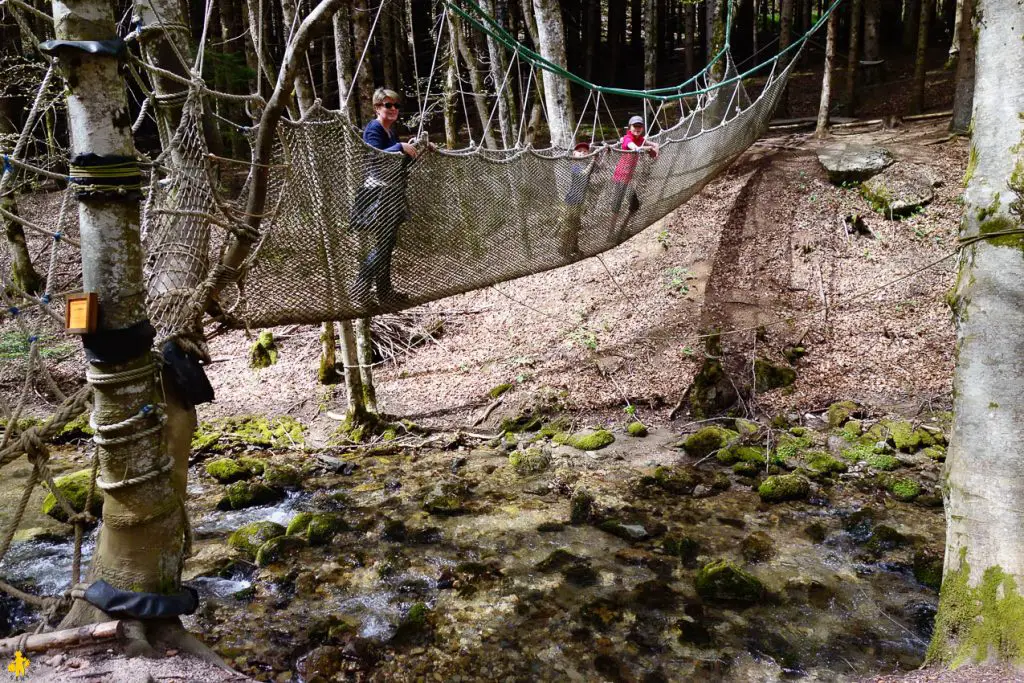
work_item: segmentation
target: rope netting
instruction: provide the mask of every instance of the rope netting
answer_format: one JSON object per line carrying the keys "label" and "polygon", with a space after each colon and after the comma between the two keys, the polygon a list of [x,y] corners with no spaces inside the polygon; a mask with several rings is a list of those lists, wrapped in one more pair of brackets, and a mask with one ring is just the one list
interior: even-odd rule
{"label": "rope netting", "polygon": [[648,138],[660,145],[659,155],[621,150],[618,144],[595,144],[585,156],[570,156],[563,148],[506,150],[424,151],[413,163],[401,154],[381,152],[366,145],[344,116],[321,109],[299,122],[282,122],[279,132],[280,147],[271,181],[272,212],[239,286],[244,293],[235,313],[253,326],[316,322],[362,317],[400,309],[573,263],[620,244],[686,202],[765,131],[784,86],[789,66],[771,69],[759,96],[751,102],[740,79],[700,97],[679,123]]}

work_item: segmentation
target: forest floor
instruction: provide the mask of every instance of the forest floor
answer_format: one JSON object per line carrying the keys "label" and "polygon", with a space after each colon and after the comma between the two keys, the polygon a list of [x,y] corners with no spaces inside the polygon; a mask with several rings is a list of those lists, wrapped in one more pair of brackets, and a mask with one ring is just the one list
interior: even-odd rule
{"label": "forest floor", "polygon": [[[606,451],[580,450],[526,436],[487,446],[456,435],[430,447],[364,452],[339,442],[333,411],[343,411],[344,389],[316,383],[319,331],[300,327],[276,329],[281,360],[259,372],[248,368],[248,337],[234,332],[213,340],[210,375],[219,399],[199,409],[201,421],[250,416],[295,418],[304,428],[304,448],[325,459],[301,489],[259,517],[213,510],[224,491],[202,469],[214,454],[198,455],[190,505],[199,539],[221,574],[190,568],[219,598],[194,619],[232,666],[263,680],[310,679],[311,658],[341,676],[396,680],[459,675],[471,681],[490,665],[493,679],[674,680],[671,665],[697,680],[770,680],[805,669],[815,680],[1022,681],[997,669],[880,675],[919,664],[936,597],[933,589],[914,582],[919,558],[942,548],[942,513],[933,496],[939,465],[917,452],[896,452],[899,467],[923,489],[917,502],[895,500],[888,473],[852,461],[849,476],[815,479],[809,501],[767,507],[755,492],[764,479],[686,454],[676,444],[699,426],[681,399],[704,361],[704,331],[720,329],[726,365],[740,384],[749,384],[756,357],[784,367],[786,349],[803,348],[792,385],[755,394],[741,408],[772,439],[771,421],[837,457],[843,450],[822,414],[835,401],[853,400],[867,425],[886,416],[937,425],[950,406],[954,332],[944,296],[953,283],[959,202],[968,143],[946,135],[943,121],[842,132],[822,144],[803,134],[764,138],[683,208],[603,257],[424,306],[415,315],[444,330],[413,353],[375,369],[381,409],[431,430],[496,433],[501,422],[536,414],[570,432],[607,428],[617,439]],[[232,575],[220,553],[230,525],[270,518],[287,524],[302,505],[344,489],[348,540],[327,559],[311,548],[285,566]],[[856,188],[831,186],[815,156],[818,146],[846,141],[884,145],[903,166],[920,170],[936,180],[934,201],[910,217],[894,222],[874,212]],[[747,610],[728,604],[691,609],[694,573],[689,565],[666,567],[667,538],[703,524],[700,557],[745,560],[775,598]],[[463,516],[445,517],[422,511],[423,492],[454,477],[470,487]],[[55,660],[40,655],[37,677],[51,661],[53,681],[96,671],[122,681],[116,659]],[[602,523],[567,527],[569,495],[584,488],[593,492]],[[241,452],[301,468],[307,454],[249,446],[220,453],[237,459]],[[536,443],[548,472],[524,475],[508,462],[513,453],[531,453]],[[820,638],[824,657],[850,666],[830,679],[800,642]],[[753,558],[736,550],[760,533],[774,538],[776,559]],[[82,375],[77,356],[57,349],[57,381]],[[14,361],[0,368],[0,390],[12,396],[20,389]],[[429,606],[430,634],[413,631],[409,614],[418,603]],[[850,623],[837,626],[820,607],[823,593]],[[632,441],[622,431],[636,417],[652,435]],[[692,648],[714,640],[721,649],[715,657],[692,657]],[[672,645],[643,626],[669,619]],[[344,616],[324,621],[316,602],[334,604]],[[169,667],[149,675],[212,680]],[[83,466],[84,453],[68,451],[62,469]],[[848,232],[845,217],[861,216],[867,232]],[[366,542],[372,533],[388,541],[378,557]],[[389,634],[391,644],[367,646],[369,632]],[[822,630],[791,630],[780,615]],[[651,591],[678,607],[651,605]],[[253,620],[247,644],[238,619]],[[353,466],[323,470],[332,457]],[[498,405],[490,391],[509,384]],[[899,533],[879,545],[883,527]],[[628,538],[638,526],[653,538]],[[492,406],[488,420],[470,427]]]}

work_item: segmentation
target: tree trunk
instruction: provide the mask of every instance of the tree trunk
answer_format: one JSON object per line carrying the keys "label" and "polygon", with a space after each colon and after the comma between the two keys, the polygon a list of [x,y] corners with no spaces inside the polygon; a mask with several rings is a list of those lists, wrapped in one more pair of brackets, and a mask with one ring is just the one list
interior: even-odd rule
{"label": "tree trunk", "polygon": [[[575,116],[568,83],[562,78],[544,70],[543,75],[544,91],[551,142],[554,147],[566,149],[572,147],[575,122]],[[557,0],[532,0],[536,12],[538,36],[540,42],[539,51],[545,59],[564,68],[567,64],[564,43],[564,32],[561,13]]]}
{"label": "tree trunk", "polygon": [[[779,48],[780,52],[784,51],[792,42],[792,35],[795,4],[795,0],[781,0],[780,9],[780,25]],[[788,87],[786,87],[780,96],[778,111],[783,114],[788,114],[789,109],[788,104]],[[792,60],[791,56],[786,59]]]}
{"label": "tree trunk", "polygon": [[949,51],[949,56],[951,60],[955,60],[958,56],[960,48],[960,27],[964,13],[963,4],[963,0],[956,0],[954,12],[954,23]]}
{"label": "tree trunk", "polygon": [[334,321],[323,322],[321,330],[321,353],[318,372],[318,380],[320,384],[327,385],[337,384],[341,379],[337,367],[337,352],[336,331]]}
{"label": "tree trunk", "polygon": [[450,150],[458,147],[458,134],[456,105],[458,98],[457,92],[459,85],[457,70],[458,55],[456,37],[451,35],[447,49],[448,61],[444,91],[444,103],[443,112],[445,129],[446,147]]}
{"label": "tree trunk", "polygon": [[[507,63],[504,57],[504,50],[491,35],[486,35],[486,42],[488,51],[490,75],[493,85],[497,102],[497,116],[502,143],[502,147],[508,148],[513,139],[513,129],[506,94],[511,81],[506,81],[506,71]],[[496,15],[494,3],[489,0],[484,0],[483,5],[484,9],[492,16]]]}
{"label": "tree trunk", "polygon": [[[630,49],[634,52],[639,52],[642,44],[642,35],[641,37],[643,18],[642,20],[643,10],[643,4],[645,0],[629,0],[630,4]],[[538,22],[541,20],[538,14]]]}
{"label": "tree trunk", "polygon": [[827,30],[825,60],[821,95],[815,133],[815,137],[822,139],[828,136],[829,111],[831,102],[831,95],[835,55],[835,46],[838,12],[832,11],[827,21]]}
{"label": "tree trunk", "polygon": [[381,12],[376,31],[377,43],[380,47],[379,51],[385,87],[401,92],[401,87],[395,61],[394,45],[395,41],[394,30],[394,23],[391,16],[391,9],[395,4],[387,3]]}
{"label": "tree trunk", "polygon": [[365,407],[370,412],[375,414],[379,412],[377,402],[373,373],[373,354],[371,322],[369,317],[360,319],[355,322],[357,353]]}
{"label": "tree trunk", "polygon": [[657,77],[658,45],[657,35],[658,31],[657,20],[657,0],[644,0],[643,6],[644,34],[644,89],[652,89],[656,87]]}
{"label": "tree trunk", "polygon": [[902,48],[904,52],[909,53],[914,50],[917,43],[923,0],[905,0],[902,30]]}
{"label": "tree trunk", "polygon": [[685,62],[685,75],[687,79],[695,73],[695,46],[697,43],[696,30],[697,26],[696,15],[696,5],[690,1],[684,4],[685,12],[684,56]]}
{"label": "tree trunk", "polygon": [[[313,105],[315,101],[315,92],[313,88],[307,60],[299,69],[295,79],[295,95],[298,105],[300,116],[305,115]],[[296,16],[297,9],[295,0],[281,0],[280,5],[286,27],[298,27]],[[290,41],[291,35],[291,28],[286,33]]]}
{"label": "tree trunk", "polygon": [[959,50],[957,61],[953,112],[950,124],[950,131],[960,134],[968,133],[971,121],[975,81],[975,32],[974,9],[975,0],[962,0],[961,13],[959,20]]}
{"label": "tree trunk", "polygon": [[934,0],[920,0],[920,10],[919,27],[913,84],[911,107],[912,113],[922,113],[924,108],[926,77],[926,60],[931,9]]}
{"label": "tree trunk", "polygon": [[338,11],[332,18],[332,25],[334,38],[336,74],[339,96],[339,109],[342,113],[351,117],[351,113],[359,109],[351,109],[348,99],[348,92],[353,83],[353,73],[354,67],[351,30],[352,20],[352,6],[350,0],[341,3]]}
{"label": "tree trunk", "polygon": [[880,30],[881,0],[864,0],[864,41],[863,45],[864,61],[870,62],[877,61],[881,58],[880,41]]}
{"label": "tree trunk", "polygon": [[[368,0],[354,0],[353,7],[353,28],[354,62],[359,70],[354,74],[355,86],[354,97],[349,98],[348,106],[352,112],[357,112],[359,118],[354,120],[364,123],[373,117],[372,97],[374,86],[372,66],[368,49],[364,58],[363,53],[364,48],[370,40],[369,30],[370,24],[370,6]],[[359,64],[362,56],[361,67]]]}
{"label": "tree trunk", "polygon": [[348,416],[350,424],[358,424],[366,421],[367,414],[364,389],[362,383],[358,359],[356,338],[354,333],[352,320],[340,321],[341,336],[340,337],[347,396]]}
{"label": "tree trunk", "polygon": [[859,62],[860,32],[862,0],[852,0],[850,15],[850,29],[845,88],[844,107],[847,116],[853,116],[856,108],[856,90]]}
{"label": "tree trunk", "polygon": [[450,15],[452,23],[452,32],[460,54],[469,74],[471,87],[473,91],[472,99],[481,125],[483,142],[487,148],[492,149],[498,148],[492,129],[488,124],[489,115],[483,79],[477,66],[478,61],[462,28],[457,14],[450,10]]}
{"label": "tree trunk", "polygon": [[[44,283],[42,277],[38,274],[33,266],[22,226],[13,220],[4,218],[3,223],[7,243],[11,256],[11,281],[15,287],[29,294],[37,294],[42,291]],[[18,214],[17,203],[13,195],[0,196],[0,208],[14,215]]]}
{"label": "tree trunk", "polygon": [[[137,356],[111,363],[90,363],[88,378],[94,389],[93,421],[112,438],[98,447],[101,481],[117,482],[164,470],[149,480],[103,493],[103,523],[87,580],[103,580],[122,590],[167,593],[179,590],[185,537],[183,506],[191,425],[168,404],[168,424],[161,430],[156,411],[142,413],[143,407],[159,401],[148,344]],[[79,213],[84,289],[99,295],[99,335],[146,324],[138,199],[99,194],[79,198]],[[91,153],[102,156],[135,157],[126,91],[116,58],[80,51],[61,61],[68,80],[67,102],[72,158]],[[73,41],[117,38],[111,4],[95,0],[54,0],[52,7],[57,39]],[[64,625],[106,620],[97,609],[83,601],[76,601]],[[142,415],[133,425],[113,431],[109,426]],[[172,472],[164,469],[170,456]]]}
{"label": "tree trunk", "polygon": [[[944,575],[934,633],[928,654],[930,661],[953,666],[997,660],[1016,665],[1024,655],[1020,616],[1024,598],[1024,447],[1024,307],[1024,238],[1021,234],[1024,210],[1024,117],[1020,116],[1024,89],[1024,53],[1021,29],[1024,25],[1024,6],[1016,0],[980,0],[975,13],[983,18],[977,42],[972,148],[968,168],[961,236],[968,239],[989,234],[962,251],[954,305],[958,325],[954,396],[954,421],[943,486],[947,526]],[[1009,230],[1017,234],[996,235]]]}
{"label": "tree trunk", "polygon": [[626,0],[608,0],[608,54],[607,75],[609,82],[615,84],[625,38],[626,10]]}

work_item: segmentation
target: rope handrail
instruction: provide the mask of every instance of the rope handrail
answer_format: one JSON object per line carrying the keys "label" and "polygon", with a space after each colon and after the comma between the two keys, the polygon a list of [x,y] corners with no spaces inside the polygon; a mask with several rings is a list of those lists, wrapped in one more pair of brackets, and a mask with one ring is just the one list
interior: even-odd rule
{"label": "rope handrail", "polygon": [[[667,102],[712,92],[750,76],[756,72],[778,61],[784,56],[800,48],[826,21],[842,0],[835,0],[809,29],[804,34],[781,51],[744,72],[702,88],[682,92],[683,89],[707,73],[729,50],[728,37],[724,46],[701,71],[678,85],[653,89],[633,89],[599,85],[584,79],[543,57],[521,43],[471,0],[460,0],[473,8],[474,15],[455,4],[456,0],[446,0],[446,4],[454,11],[479,29],[497,40],[508,49],[517,52],[521,58],[536,67],[567,79],[585,88],[606,94]],[[731,29],[731,15],[732,9],[730,1],[726,24],[726,36]]]}

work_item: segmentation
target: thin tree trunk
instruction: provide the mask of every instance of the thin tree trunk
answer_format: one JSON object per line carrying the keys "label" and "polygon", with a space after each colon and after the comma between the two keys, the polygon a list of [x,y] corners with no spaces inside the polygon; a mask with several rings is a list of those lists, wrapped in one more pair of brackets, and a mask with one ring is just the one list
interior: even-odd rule
{"label": "thin tree trunk", "polygon": [[351,111],[358,111],[358,108],[351,110],[348,94],[353,82],[353,72],[354,68],[351,31],[352,17],[352,6],[350,0],[346,0],[341,3],[338,11],[332,18],[332,25],[334,38],[336,75],[339,95],[339,109],[342,113],[351,117]]}
{"label": "thin tree trunk", "polygon": [[[616,79],[625,37],[626,9],[626,0],[608,0],[608,57],[607,76],[610,82],[614,83]],[[530,0],[523,0],[528,4]]]}
{"label": "thin tree trunk", "polygon": [[685,74],[687,79],[695,73],[695,61],[696,29],[697,25],[696,16],[696,5],[690,1],[684,4],[685,12],[684,56],[685,62]]}
{"label": "thin tree trunk", "polygon": [[586,41],[585,70],[585,78],[590,81],[594,81],[596,70],[595,64],[600,47],[602,34],[602,16],[600,0],[588,0],[587,5]]}
{"label": "thin tree trunk", "polygon": [[657,0],[644,0],[643,6],[644,58],[644,89],[652,89],[656,87],[657,75],[658,47],[657,34],[658,30],[657,21]]}
{"label": "thin tree trunk", "polygon": [[369,317],[357,320],[355,324],[357,354],[365,406],[368,411],[375,414],[379,413],[377,401],[373,373],[373,352],[371,322]]}
{"label": "thin tree trunk", "polygon": [[[504,58],[504,51],[492,36],[486,35],[486,43],[488,52],[490,76],[494,89],[497,102],[497,118],[503,147],[508,148],[513,137],[512,126],[506,95],[509,84],[505,77],[507,64]],[[483,8],[492,16],[496,15],[494,3],[489,0],[484,0]]]}
{"label": "thin tree trunk", "polygon": [[959,22],[959,51],[957,62],[953,114],[950,123],[950,131],[964,135],[969,131],[972,114],[973,100],[975,85],[975,53],[976,41],[974,11],[975,0],[962,0]]}
{"label": "thin tree trunk", "polygon": [[[298,105],[300,116],[305,115],[313,105],[315,100],[315,92],[312,85],[309,69],[307,65],[308,61],[304,61],[296,76],[295,83],[295,95]],[[296,0],[281,0],[280,6],[284,20],[284,25],[290,28],[287,33],[289,41],[291,37],[291,27],[298,27],[296,16]]]}
{"label": "thin tree trunk", "polygon": [[951,60],[957,59],[961,45],[960,28],[964,13],[963,5],[965,0],[956,0],[954,14],[954,23],[951,42],[949,50],[949,56]]}
{"label": "thin tree trunk", "polygon": [[323,323],[321,330],[321,353],[318,372],[318,380],[321,385],[332,385],[340,382],[340,376],[337,369],[336,338],[335,324],[331,320]]}
{"label": "thin tree trunk", "polygon": [[[168,405],[168,424],[160,430],[155,410],[139,424],[105,433],[108,437],[129,436],[99,444],[100,478],[115,483],[162,470],[170,456],[173,470],[103,496],[103,524],[88,575],[89,582],[102,580],[122,590],[166,593],[179,590],[185,537],[183,506],[190,430],[175,431],[186,422]],[[100,313],[97,332],[101,335],[147,324],[140,235],[139,202],[122,196],[95,195],[78,199],[84,289],[98,294]],[[73,59],[60,60],[69,83],[76,84],[66,92],[72,157],[91,153],[105,157],[134,157],[135,151],[131,133],[126,90],[116,57],[83,52],[73,52]],[[115,362],[91,363],[88,377],[94,388],[93,422],[103,427],[133,418],[158,395],[148,343],[137,355]],[[52,5],[57,39],[73,41],[117,38],[111,4],[94,0],[55,0]],[[98,609],[83,601],[76,601],[64,625],[76,625],[105,619]]]}
{"label": "thin tree trunk", "polygon": [[983,19],[977,41],[974,129],[964,200],[962,238],[990,237],[969,244],[961,254],[953,309],[958,323],[954,393],[954,419],[943,484],[947,527],[944,574],[934,632],[928,655],[930,661],[951,666],[996,661],[1017,665],[1024,654],[1020,615],[1024,582],[1024,306],[1024,237],[1020,234],[1024,212],[1024,117],[1019,116],[1024,91],[1024,45],[1020,34],[1024,23],[1024,6],[1015,0],[979,0],[975,14]]}
{"label": "thin tree trunk", "polygon": [[864,41],[863,45],[864,61],[871,62],[877,61],[881,58],[880,43],[880,30],[881,0],[864,0]]}
{"label": "thin tree trunk", "polygon": [[[352,112],[358,112],[358,121],[368,120],[373,116],[372,97],[374,89],[373,73],[369,50],[366,51],[366,57],[362,57],[363,53],[364,48],[370,40],[370,3],[366,0],[354,0],[353,7],[353,28],[354,62],[359,70],[354,74],[355,86],[355,97],[349,97],[349,107]],[[362,58],[362,64],[358,64]]]}
{"label": "thin tree trunk", "polygon": [[[38,274],[33,266],[22,226],[15,221],[4,218],[3,222],[6,239],[11,256],[11,281],[15,287],[29,294],[37,294],[42,291],[44,283],[42,277]],[[11,214],[18,215],[17,203],[13,195],[0,197],[0,207]]]}
{"label": "thin tree trunk", "polygon": [[635,52],[639,52],[642,45],[642,38],[641,34],[643,21],[642,17],[643,13],[643,4],[644,0],[628,0],[630,3],[630,49]]}
{"label": "thin tree trunk", "polygon": [[933,4],[933,0],[920,0],[920,13],[918,39],[913,80],[913,88],[911,106],[912,113],[922,113],[924,108],[926,77],[926,61],[930,16],[930,9]]}
{"label": "thin tree trunk", "polygon": [[856,91],[859,63],[860,31],[862,0],[852,0],[850,15],[850,29],[845,88],[844,106],[847,116],[853,116],[856,106]]}
{"label": "thin tree trunk", "polygon": [[815,136],[820,139],[827,137],[828,133],[829,115],[835,55],[835,46],[838,12],[833,11],[829,16],[827,24],[826,50],[821,94]]}
{"label": "thin tree trunk", "polygon": [[488,149],[497,149],[498,146],[491,127],[488,125],[489,111],[487,104],[483,79],[477,66],[479,62],[470,46],[470,42],[463,33],[460,21],[454,11],[450,11],[453,34],[460,54],[469,74],[471,87],[473,91],[472,99],[480,122],[484,144]]}
{"label": "thin tree trunk", "polygon": [[[794,7],[795,0],[781,0],[780,9],[780,25],[779,48],[780,52],[784,51],[792,42],[792,35],[794,14],[795,6]],[[780,97],[778,109],[782,114],[788,114],[789,109],[788,96],[789,89],[786,86]]]}
{"label": "thin tree trunk", "polygon": [[390,11],[394,4],[388,3],[382,11],[377,27],[377,37],[385,87],[399,91],[401,90],[395,62],[394,44],[395,42],[394,27]]}
{"label": "thin tree trunk", "polygon": [[458,91],[459,81],[457,72],[458,54],[455,36],[450,36],[447,52],[448,60],[444,92],[444,106],[443,110],[446,142],[446,148],[451,149],[458,148],[457,107]]}
{"label": "thin tree trunk", "polygon": [[359,364],[356,339],[352,321],[346,320],[339,323],[341,331],[340,337],[346,387],[349,422],[353,424],[364,422],[367,416],[364,388],[359,370]]}
{"label": "thin tree trunk", "polygon": [[913,51],[917,44],[923,0],[905,0],[902,30],[902,48],[904,52],[909,53]]}
{"label": "thin tree trunk", "polygon": [[[575,115],[567,81],[544,70],[543,75],[544,91],[551,142],[554,147],[566,149],[572,147],[575,124]],[[564,42],[564,31],[561,12],[557,0],[532,0],[536,13],[538,37],[540,42],[539,51],[546,60],[565,68],[567,64]]]}

